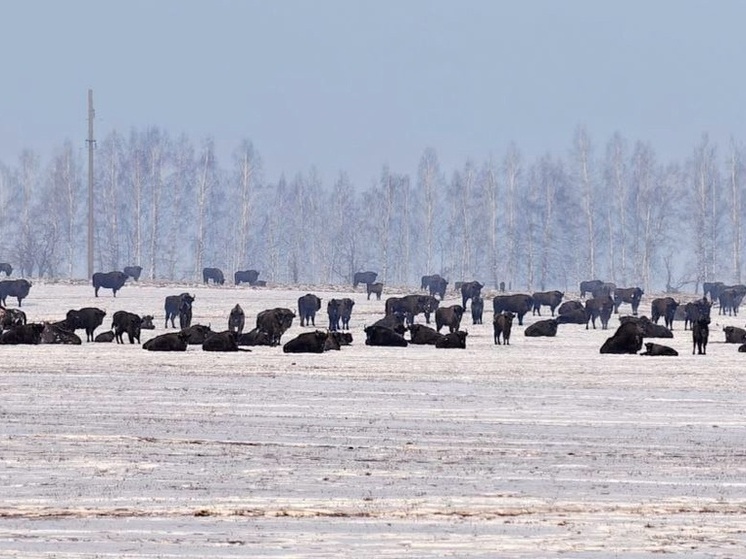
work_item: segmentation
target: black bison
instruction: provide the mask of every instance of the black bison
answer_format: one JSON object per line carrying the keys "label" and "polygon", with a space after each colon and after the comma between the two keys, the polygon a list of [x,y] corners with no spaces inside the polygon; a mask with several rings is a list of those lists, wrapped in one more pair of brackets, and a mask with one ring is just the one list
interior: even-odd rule
{"label": "black bison", "polygon": [[680,304],[671,297],[655,298],[651,304],[651,319],[653,323],[657,324],[659,319],[662,317],[664,318],[664,325],[671,330],[673,329],[673,323],[677,308]]}
{"label": "black bison", "polygon": [[731,315],[738,316],[738,310],[746,293],[746,286],[740,285],[734,286],[725,286],[719,294],[719,314],[731,316]]}
{"label": "black bison", "polygon": [[605,294],[604,296],[596,297],[586,300],[585,310],[586,316],[586,329],[588,329],[588,322],[592,323],[594,329],[596,329],[596,318],[600,319],[602,329],[608,329],[608,323],[613,312],[614,306],[613,298]]}
{"label": "black bison", "polygon": [[430,324],[430,316],[432,312],[436,311],[439,306],[439,302],[434,296],[413,294],[402,297],[392,297],[387,299],[385,305],[385,310],[386,314],[401,313],[406,317],[407,326],[413,324],[415,316],[421,313],[425,314],[426,323]]}
{"label": "black bison", "polygon": [[121,310],[115,312],[112,318],[112,325],[111,327],[115,334],[116,343],[123,344],[123,334],[126,333],[130,344],[136,343],[140,344],[141,329],[153,329],[148,327],[152,325],[152,316],[141,317],[134,313]]}
{"label": "black bison", "polygon": [[203,351],[214,352],[226,352],[249,351],[239,349],[237,342],[238,332],[228,330],[221,332],[215,333],[206,338],[202,345]]}
{"label": "black bison", "polygon": [[272,341],[268,333],[258,328],[255,328],[250,331],[239,335],[236,343],[240,346],[273,346]]}
{"label": "black bison", "polygon": [[474,325],[483,323],[484,300],[481,296],[477,296],[472,299],[471,304],[471,308],[472,320]]}
{"label": "black bison", "polygon": [[442,301],[444,297],[447,289],[448,281],[438,274],[433,274],[435,275],[422,276],[421,281],[421,289],[427,289],[432,297],[433,296],[438,295]]}
{"label": "black bison", "polygon": [[578,300],[572,300],[570,301],[566,301],[561,304],[557,310],[557,314],[560,315],[569,314],[577,310],[585,310],[584,304]]}
{"label": "black bison", "polygon": [[208,284],[210,279],[215,284],[220,285],[224,285],[224,276],[223,272],[219,268],[211,267],[205,267],[202,272],[203,282],[204,284]]}
{"label": "black bison", "polygon": [[252,270],[238,271],[234,272],[234,284],[239,285],[242,283],[247,283],[252,286],[257,284],[259,275],[258,271],[251,269]]}
{"label": "black bison", "polygon": [[366,284],[367,292],[367,299],[370,300],[370,295],[375,293],[376,300],[380,300],[382,295],[383,287],[383,283],[379,282],[374,283],[370,283]]}
{"label": "black bison", "polygon": [[365,328],[366,340],[365,344],[369,346],[405,347],[408,345],[407,340],[400,334],[391,329],[381,325],[374,324]]}
{"label": "black bison", "polygon": [[321,299],[313,294],[309,293],[298,298],[298,308],[301,326],[306,326],[313,325],[315,328],[315,313],[321,309]]}
{"label": "black bison", "polygon": [[206,339],[215,334],[211,327],[207,325],[195,324],[181,330],[181,332],[185,334],[185,340],[188,345],[202,345]]}
{"label": "black bison", "polygon": [[313,332],[305,332],[290,340],[283,346],[283,353],[323,353],[329,333],[317,330]]}
{"label": "black bison", "polygon": [[94,342],[101,343],[109,343],[113,342],[115,338],[115,333],[110,330],[99,334],[94,338]]}
{"label": "black bison", "polygon": [[513,295],[499,295],[493,298],[493,311],[495,315],[499,314],[504,311],[509,311],[515,314],[518,319],[518,324],[523,326],[523,317],[533,308],[534,304],[532,297],[526,294],[515,294]]}
{"label": "black bison", "polygon": [[629,288],[618,288],[614,290],[614,313],[618,313],[622,303],[626,303],[631,304],[632,314],[637,317],[640,302],[644,291],[638,287],[631,287]]}
{"label": "black bison", "polygon": [[556,291],[540,292],[536,292],[531,295],[533,302],[532,315],[537,314],[541,317],[540,310],[541,306],[546,306],[550,307],[551,315],[555,316],[555,310],[561,303],[564,295],[562,292],[555,290]]}
{"label": "black bison", "polygon": [[327,306],[327,313],[329,320],[329,327],[328,327],[330,331],[336,331],[340,329],[340,314],[341,300],[333,298],[328,301]]}
{"label": "black bison", "polygon": [[599,288],[595,289],[591,292],[592,297],[600,297],[607,296],[613,298],[616,288],[616,284],[609,282],[603,282]]}
{"label": "black bison", "polygon": [[21,309],[12,309],[0,307],[0,331],[10,328],[14,326],[26,324],[27,320],[26,314]]}
{"label": "black bison", "polygon": [[725,343],[735,343],[742,344],[746,342],[746,331],[742,328],[731,326],[726,326],[723,330],[725,334]]}
{"label": "black bison", "polygon": [[105,311],[99,308],[93,307],[86,307],[76,310],[69,310],[66,315],[65,323],[70,331],[74,331],[83,328],[86,332],[86,341],[94,341],[94,330],[103,323],[103,320],[106,315]]}
{"label": "black bison", "polygon": [[279,345],[283,334],[292,326],[292,322],[296,315],[290,309],[278,307],[279,308],[268,309],[258,313],[256,321],[256,327],[261,330],[269,334],[272,345]]}
{"label": "black bison", "polygon": [[0,264],[0,271],[1,273],[5,273],[6,277],[9,277],[12,273],[13,269],[11,265],[8,263],[3,262],[1,263]]}
{"label": "black bison", "polygon": [[571,311],[566,311],[565,313],[561,314],[558,313],[556,320],[558,324],[587,324],[588,320],[585,309],[582,306],[580,309],[576,309]]}
{"label": "black bison", "polygon": [[340,311],[341,329],[346,330],[350,329],[350,322],[353,306],[354,308],[355,303],[352,299],[348,298],[343,298],[340,302]]}
{"label": "black bison", "polygon": [[410,343],[420,345],[435,345],[437,341],[441,339],[444,336],[434,329],[428,326],[420,324],[414,324],[409,327],[410,335]]}
{"label": "black bison", "polygon": [[453,305],[449,307],[439,307],[435,313],[436,329],[439,333],[443,326],[447,326],[449,328],[449,332],[454,332],[459,330],[461,320],[464,313],[464,308],[459,305]]}
{"label": "black bison", "polygon": [[692,354],[698,353],[698,354],[702,355],[706,354],[706,347],[708,342],[710,317],[703,317],[692,323],[693,349]]}
{"label": "black bison", "polygon": [[679,355],[677,351],[671,347],[651,342],[645,342],[645,351],[639,355],[648,356],[677,356]]}
{"label": "black bison", "polygon": [[512,312],[507,311],[494,315],[493,321],[494,339],[494,344],[501,345],[500,339],[501,335],[505,345],[509,345],[510,336],[512,327],[512,323],[515,316]]}
{"label": "black bison", "polygon": [[45,344],[55,344],[78,345],[82,343],[81,338],[71,331],[56,323],[45,323],[41,336],[40,343]]}
{"label": "black bison", "polygon": [[242,333],[245,323],[245,315],[243,310],[240,304],[236,304],[230,312],[228,320],[228,330],[240,334]]}
{"label": "black bison", "polygon": [[465,349],[467,345],[465,341],[468,333],[464,331],[455,331],[447,334],[437,341],[435,345],[436,348],[454,348]]}
{"label": "black bison", "polygon": [[25,279],[17,279],[13,280],[4,280],[0,281],[0,304],[5,307],[7,297],[15,297],[18,302],[18,307],[22,306],[22,300],[28,296],[32,283]]}
{"label": "black bison", "polygon": [[528,326],[524,331],[524,335],[528,337],[552,337],[556,336],[558,325],[557,319],[547,319],[538,321]]}
{"label": "black bison", "polygon": [[140,276],[143,268],[138,265],[134,266],[126,266],[123,270],[124,274],[136,281],[139,281]]}
{"label": "black bison", "polygon": [[142,347],[149,351],[186,351],[188,346],[187,341],[189,333],[185,331],[178,332],[161,334],[145,342]]}
{"label": "black bison", "polygon": [[641,329],[637,323],[633,322],[625,322],[620,325],[614,335],[606,340],[600,349],[600,354],[635,354],[642,348],[643,342],[643,334]]}
{"label": "black bison", "polygon": [[602,287],[604,283],[602,280],[588,280],[586,281],[581,281],[579,288],[581,298],[585,298],[586,293],[592,294],[596,290]]}
{"label": "black bison", "polygon": [[[165,298],[164,308],[165,310],[165,328],[168,328],[168,322],[171,321],[171,326],[175,327],[174,321],[178,316],[180,320],[180,328],[183,329],[189,326],[191,322],[191,308],[196,296],[185,292],[179,295],[172,295]],[[189,324],[184,324],[188,319]]]}
{"label": "black bison", "polygon": [[341,332],[338,331],[334,332],[329,332],[329,339],[334,339],[336,343],[340,346],[351,345],[353,341],[353,335],[349,332]]}
{"label": "black bison", "polygon": [[11,345],[36,345],[41,343],[41,339],[45,324],[41,323],[32,323],[30,324],[18,325],[14,326],[0,334],[0,344]]}
{"label": "black bison", "polygon": [[481,296],[481,289],[485,286],[477,281],[471,281],[469,282],[463,282],[460,289],[462,297],[462,306],[465,310],[467,301],[471,299],[476,296]]}
{"label": "black bison", "polygon": [[620,323],[633,322],[637,324],[642,331],[644,338],[673,338],[673,333],[667,327],[653,323],[648,317],[644,315],[640,317],[630,316],[624,316],[620,317]]}
{"label": "black bison", "polygon": [[377,276],[377,272],[369,271],[363,272],[356,272],[353,277],[353,288],[357,288],[358,284],[366,284],[375,283]]}
{"label": "black bison", "polygon": [[685,329],[696,320],[702,317],[710,317],[711,309],[711,304],[705,296],[701,299],[684,304],[684,329]]}
{"label": "black bison", "polygon": [[116,292],[123,287],[128,277],[123,271],[111,271],[105,273],[101,272],[97,272],[92,275],[92,284],[94,288],[94,293],[97,298],[100,287],[113,290],[113,296],[116,297]]}

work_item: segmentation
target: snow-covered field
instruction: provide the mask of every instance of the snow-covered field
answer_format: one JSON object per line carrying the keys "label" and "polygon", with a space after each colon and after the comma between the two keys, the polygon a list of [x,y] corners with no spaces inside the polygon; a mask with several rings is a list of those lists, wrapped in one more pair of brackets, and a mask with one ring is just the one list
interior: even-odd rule
{"label": "snow-covered field", "polygon": [[[85,343],[81,346],[0,346],[0,557],[121,557],[657,557],[666,552],[675,556],[733,558],[746,556],[746,355],[723,341],[722,325],[744,325],[739,318],[714,318],[707,356],[691,356],[691,335],[677,322],[674,340],[656,340],[679,349],[679,358],[600,355],[597,350],[619,323],[613,317],[610,331],[586,331],[582,325],[563,325],[555,339],[526,338],[516,324],[510,346],[493,346],[490,301],[483,326],[470,326],[467,350],[442,350],[431,347],[366,348],[362,328],[382,315],[383,303],[342,287],[315,291],[324,301],[318,324],[325,327],[328,298],[350,296],[356,301],[352,322],[354,345],[320,355],[284,355],[280,348],[257,347],[251,353],[214,354],[193,346],[185,353],[153,353],[131,345]],[[296,310],[297,298],[308,290],[129,284],[114,299],[108,289],[96,300],[89,285],[35,283],[23,307],[30,320],[59,320],[70,307],[99,306],[110,316],[119,309],[156,316],[157,331],[143,331],[143,340],[163,332],[163,298],[186,290],[196,294],[194,321],[225,330],[230,309],[240,302],[251,326],[259,310],[283,305]],[[302,331],[296,320],[283,342]],[[640,311],[648,314],[650,297],[645,296]]]}

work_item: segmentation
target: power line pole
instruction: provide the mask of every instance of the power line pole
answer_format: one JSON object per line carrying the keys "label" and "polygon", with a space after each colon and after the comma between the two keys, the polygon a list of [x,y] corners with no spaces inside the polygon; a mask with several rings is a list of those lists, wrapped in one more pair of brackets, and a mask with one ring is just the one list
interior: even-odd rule
{"label": "power line pole", "polygon": [[88,163],[88,280],[92,277],[93,273],[94,237],[94,172],[93,168],[94,156],[94,147],[93,124],[95,113],[93,106],[93,89],[88,89],[88,150],[89,154]]}

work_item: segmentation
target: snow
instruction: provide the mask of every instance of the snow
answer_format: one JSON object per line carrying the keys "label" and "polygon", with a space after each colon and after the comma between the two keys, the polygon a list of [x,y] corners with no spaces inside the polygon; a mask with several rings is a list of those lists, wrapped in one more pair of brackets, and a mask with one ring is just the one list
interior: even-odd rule
{"label": "snow", "polygon": [[[619,324],[615,316],[608,332],[563,324],[555,339],[527,338],[516,323],[509,347],[492,344],[491,312],[485,312],[485,325],[468,326],[467,350],[442,350],[431,347],[366,348],[362,328],[382,315],[384,299],[367,301],[363,288],[274,288],[128,283],[114,299],[108,289],[95,299],[90,285],[36,282],[23,306],[30,320],[59,320],[70,307],[101,306],[109,319],[116,309],[155,315],[156,331],[143,331],[143,340],[163,332],[163,300],[167,294],[195,293],[194,321],[225,330],[230,309],[240,302],[251,326],[258,311],[282,305],[295,310],[297,298],[310,290],[324,299],[316,326],[326,326],[325,302],[332,297],[352,297],[356,302],[351,321],[354,345],[320,355],[285,355],[280,348],[255,347],[251,353],[214,354],[193,346],[185,353],[154,353],[133,345],[85,343],[81,346],[0,346],[0,556],[74,558],[111,557],[614,557],[658,557],[662,552],[690,557],[737,557],[746,554],[746,472],[743,359],[735,344],[724,344],[723,325],[744,325],[739,318],[714,316],[707,356],[691,356],[691,337],[677,321],[673,340],[655,340],[678,349],[679,358],[600,355],[597,349]],[[302,331],[296,319],[284,342]],[[452,292],[444,304],[460,302]],[[647,294],[640,309],[650,309]]]}

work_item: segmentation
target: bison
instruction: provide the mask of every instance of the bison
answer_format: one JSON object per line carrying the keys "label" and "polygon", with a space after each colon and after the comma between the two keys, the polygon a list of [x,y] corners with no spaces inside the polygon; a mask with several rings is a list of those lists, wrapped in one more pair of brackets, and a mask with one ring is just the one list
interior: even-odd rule
{"label": "bison", "polygon": [[632,287],[628,288],[618,288],[614,290],[614,313],[618,314],[621,303],[627,303],[631,305],[632,312],[633,316],[637,316],[640,302],[644,291],[638,287]]}
{"label": "bison", "polygon": [[245,315],[243,310],[240,304],[236,304],[230,312],[228,320],[228,330],[232,332],[242,333],[245,323]]}
{"label": "bison", "polygon": [[606,340],[600,349],[600,354],[635,354],[642,348],[643,340],[643,334],[641,329],[637,323],[633,322],[625,322],[620,325],[614,335]]}
{"label": "bison", "polygon": [[552,337],[556,336],[558,325],[557,319],[548,319],[536,322],[528,326],[524,331],[524,335],[528,337]]}
{"label": "bison", "polygon": [[0,272],[5,273],[6,277],[8,277],[12,274],[13,268],[10,263],[3,262],[1,263],[0,264]]}
{"label": "bison", "polygon": [[366,340],[365,344],[369,346],[403,347],[406,347],[408,344],[407,340],[400,334],[391,329],[381,325],[374,324],[365,328]]}
{"label": "bison", "polygon": [[435,343],[435,348],[454,348],[465,349],[466,345],[465,341],[468,333],[464,331],[454,331],[456,332],[451,332],[445,335]]}
{"label": "bison", "polygon": [[139,281],[143,268],[138,265],[133,266],[126,266],[123,270],[124,274],[131,278],[135,281]]}
{"label": "bison", "polygon": [[555,316],[555,310],[560,304],[564,295],[562,292],[555,290],[556,291],[540,292],[536,292],[531,295],[533,302],[532,315],[537,314],[541,317],[540,310],[541,306],[546,306],[550,307],[551,315]]}
{"label": "bison", "polygon": [[[407,326],[405,326],[406,322],[406,318],[404,314],[400,312],[396,312],[389,314],[373,323],[373,326],[381,326],[392,330],[401,335],[405,333]],[[408,327],[415,326],[413,324]]]}
{"label": "bison", "polygon": [[444,336],[434,329],[428,326],[420,324],[414,324],[409,327],[410,335],[410,343],[420,345],[435,345],[437,341],[441,339]]}
{"label": "bison", "polygon": [[469,282],[463,282],[460,287],[462,298],[462,307],[466,310],[466,305],[467,301],[468,301],[476,296],[481,296],[481,289],[485,286],[477,281],[471,281]]}
{"label": "bison", "polygon": [[620,317],[620,323],[631,322],[638,324],[642,331],[644,338],[673,338],[673,333],[667,327],[653,323],[648,317],[643,315],[642,317],[628,316],[624,316]]}
{"label": "bison", "polygon": [[708,342],[710,317],[702,317],[692,323],[693,349],[692,354],[698,353],[698,354],[702,355],[706,354],[706,347]]}
{"label": "bison", "polygon": [[41,335],[40,343],[45,344],[55,344],[80,345],[82,342],[81,338],[71,331],[65,328],[58,323],[45,323]]}
{"label": "bison", "polygon": [[453,305],[449,307],[441,307],[437,309],[435,313],[436,329],[439,333],[443,326],[448,326],[450,333],[459,330],[461,320],[464,313],[464,308],[459,305]]}
{"label": "bison", "polygon": [[315,328],[315,315],[317,311],[321,309],[321,299],[313,294],[309,293],[298,298],[298,308],[301,326],[306,326],[313,325]]}
{"label": "bison", "polygon": [[123,287],[128,277],[123,271],[111,271],[106,273],[101,272],[97,272],[92,275],[92,284],[94,288],[94,293],[97,298],[98,294],[100,288],[112,289],[114,298],[116,296],[116,292]]}
{"label": "bison", "polygon": [[240,346],[273,346],[270,334],[258,328],[255,328],[246,333],[243,333],[238,336],[237,343]]}
{"label": "bison", "polygon": [[211,267],[205,267],[202,272],[203,282],[204,284],[208,284],[210,279],[215,284],[220,285],[224,285],[224,276],[223,272],[219,268]]}
{"label": "bison", "polygon": [[722,282],[703,282],[703,296],[706,297],[709,295],[709,299],[713,301],[719,299],[720,292],[725,288],[725,284]]}
{"label": "bison", "polygon": [[731,326],[726,326],[723,330],[725,334],[725,343],[734,343],[743,344],[746,340],[746,331],[742,328]]}
{"label": "bison", "polygon": [[292,322],[296,315],[290,309],[279,307],[270,309],[262,311],[257,315],[256,324],[257,328],[269,334],[272,345],[279,345],[283,334],[292,326]]}
{"label": "bison", "polygon": [[500,338],[502,336],[505,345],[509,345],[510,336],[512,327],[512,323],[515,316],[512,312],[508,311],[499,314],[495,314],[493,321],[494,339],[494,344],[501,345]]}
{"label": "bison", "polygon": [[403,314],[406,318],[407,325],[414,324],[414,317],[422,312],[425,315],[426,323],[430,324],[430,316],[432,312],[436,311],[439,305],[439,301],[434,296],[413,294],[402,297],[392,297],[386,300],[385,307],[386,315],[398,312]]}
{"label": "bison", "polygon": [[358,284],[366,284],[375,283],[377,276],[377,272],[369,271],[363,272],[356,272],[353,277],[353,288],[357,288]]}
{"label": "bison", "polygon": [[317,330],[313,332],[305,332],[300,334],[286,343],[283,347],[283,353],[323,353],[327,341],[328,333]]}
{"label": "bison", "polygon": [[594,329],[596,329],[595,321],[599,317],[602,329],[607,329],[609,320],[613,312],[614,306],[613,300],[610,296],[606,295],[604,296],[596,297],[586,300],[585,310],[586,316],[586,329],[588,329],[588,322],[592,323]]}
{"label": "bison", "polygon": [[115,337],[115,333],[111,330],[98,334],[94,339],[94,342],[101,343],[110,343],[114,341]]}
{"label": "bison", "polygon": [[112,329],[115,334],[115,339],[118,344],[123,344],[123,334],[127,332],[129,344],[135,344],[135,339],[139,345],[143,319],[137,314],[121,310],[115,312],[112,318]]}
{"label": "bison", "polygon": [[85,329],[86,333],[86,341],[94,341],[94,332],[97,327],[101,325],[106,314],[104,310],[94,307],[85,307],[77,310],[70,310],[67,312],[65,322],[69,330],[74,331],[80,329]]}
{"label": "bison", "polygon": [[22,300],[28,296],[32,283],[25,279],[17,279],[13,280],[4,280],[0,281],[0,305],[5,306],[7,297],[15,297],[18,302],[18,307],[22,306]]}
{"label": "bison", "polygon": [[30,324],[16,325],[0,334],[0,344],[11,345],[36,345],[40,343],[45,326],[43,323],[32,323]]}
{"label": "bison", "polygon": [[353,306],[354,308],[355,303],[352,299],[348,298],[343,298],[340,302],[340,311],[341,329],[346,330],[350,330],[350,322]]}
{"label": "bison", "polygon": [[185,333],[185,340],[188,345],[202,345],[206,339],[215,334],[209,325],[195,324],[181,330],[181,332]]}
{"label": "bison", "polygon": [[584,304],[580,301],[576,300],[572,300],[570,301],[566,301],[561,304],[557,310],[557,314],[560,315],[569,314],[577,310],[585,310]]}
{"label": "bison", "polygon": [[677,351],[671,347],[651,342],[646,342],[645,345],[646,350],[639,355],[648,356],[677,356],[679,355]]}
{"label": "bison", "polygon": [[720,307],[719,314],[731,316],[731,315],[738,316],[738,310],[746,293],[746,286],[740,285],[725,287],[719,294],[719,303]]}
{"label": "bison", "polygon": [[340,326],[339,322],[340,320],[340,314],[341,300],[331,298],[327,305],[327,313],[329,320],[329,331],[335,331],[339,330]]}
{"label": "bison", "polygon": [[251,350],[240,350],[237,343],[238,332],[234,331],[228,330],[221,332],[217,332],[206,338],[202,345],[203,351],[214,352],[226,352],[249,351]]}
{"label": "bison", "polygon": [[441,301],[444,297],[447,289],[448,281],[440,276],[439,274],[422,276],[421,281],[421,289],[427,289],[432,297],[439,294]]}
{"label": "bison", "polygon": [[[183,318],[185,323],[187,320],[191,323],[191,307],[197,296],[185,292],[178,295],[166,296],[164,305],[165,313],[165,328],[168,328],[168,322],[170,319],[172,327],[175,327],[174,321],[176,317],[179,317],[181,323]],[[180,324],[181,329],[187,328],[190,324]]]}
{"label": "bison", "polygon": [[605,283],[601,280],[589,280],[585,281],[581,281],[579,288],[581,298],[585,298],[585,294],[588,293],[592,294],[596,290],[600,288]]}
{"label": "bison", "polygon": [[381,298],[383,287],[383,283],[379,282],[374,283],[370,283],[366,284],[367,295],[367,299],[370,300],[370,295],[375,293],[376,300],[380,300]]}
{"label": "bison", "polygon": [[189,334],[185,331],[181,331],[179,332],[162,334],[151,339],[145,342],[142,347],[149,351],[186,351],[188,346],[187,341]]}
{"label": "bison", "polygon": [[651,319],[653,323],[657,324],[658,320],[662,317],[664,318],[664,325],[671,330],[673,329],[673,323],[677,307],[680,304],[671,297],[655,298],[651,304]]}
{"label": "bison", "polygon": [[705,296],[701,299],[684,304],[684,329],[686,330],[688,325],[692,324],[696,320],[702,317],[709,317],[711,310],[711,304]]}
{"label": "bison", "polygon": [[472,298],[471,304],[471,308],[472,320],[474,325],[483,323],[484,300],[481,296],[477,296]]}
{"label": "bison", "polygon": [[247,283],[252,286],[257,284],[259,275],[258,271],[251,269],[252,270],[238,271],[234,272],[234,284],[239,285],[242,283]]}
{"label": "bison", "polygon": [[26,314],[22,310],[0,307],[0,331],[10,328],[14,326],[26,324],[27,320]]}
{"label": "bison", "polygon": [[518,319],[518,324],[523,326],[523,317],[533,308],[534,304],[532,297],[526,294],[516,294],[512,295],[500,295],[493,298],[493,312],[496,315],[504,311],[509,311],[515,314]]}

